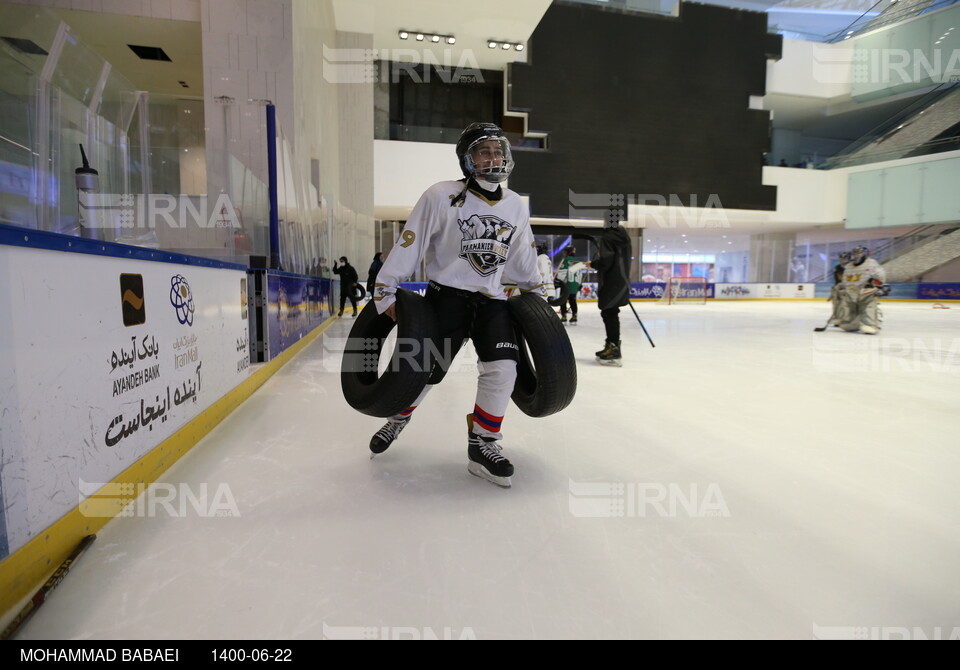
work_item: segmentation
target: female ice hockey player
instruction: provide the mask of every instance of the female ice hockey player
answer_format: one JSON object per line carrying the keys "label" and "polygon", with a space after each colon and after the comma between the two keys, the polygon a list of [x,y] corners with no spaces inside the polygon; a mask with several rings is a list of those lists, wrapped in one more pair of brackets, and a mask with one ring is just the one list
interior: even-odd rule
{"label": "female ice hockey player", "polygon": [[503,282],[512,281],[523,291],[533,291],[546,299],[546,289],[538,271],[537,252],[526,206],[517,194],[502,185],[514,167],[510,144],[502,130],[492,123],[473,123],[464,130],[456,144],[456,153],[464,178],[458,181],[442,181],[429,188],[421,197],[410,216],[399,239],[379,273],[374,298],[378,312],[395,318],[395,289],[425,261],[429,282],[426,297],[435,309],[439,325],[441,352],[451,351],[448,359],[435,364],[428,385],[410,407],[392,418],[372,437],[369,447],[375,455],[384,452],[397,437],[431,388],[441,381],[466,337],[471,337],[477,353],[479,374],[475,406],[468,416],[468,472],[503,487],[510,487],[514,467],[500,449],[501,425],[515,384],[518,347],[508,312]]}

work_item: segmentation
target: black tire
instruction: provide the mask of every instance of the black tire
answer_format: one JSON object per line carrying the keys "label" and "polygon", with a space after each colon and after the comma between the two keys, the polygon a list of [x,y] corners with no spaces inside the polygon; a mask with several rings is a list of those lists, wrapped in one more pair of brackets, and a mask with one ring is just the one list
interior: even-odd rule
{"label": "black tire", "polygon": [[554,287],[558,289],[560,294],[555,298],[550,298],[547,303],[552,306],[560,306],[566,303],[570,294],[568,286],[566,281],[562,281],[558,279],[554,283]]}
{"label": "black tire", "polygon": [[357,302],[361,300],[366,296],[366,292],[363,286],[359,284],[354,284],[351,290],[353,297]]}
{"label": "black tire", "polygon": [[577,385],[577,371],[574,353],[566,331],[552,309],[539,297],[533,294],[522,294],[508,299],[508,305],[520,349],[516,383],[511,398],[520,410],[531,417],[544,417],[559,412],[570,404],[575,396]]}
{"label": "black tire", "polygon": [[[410,406],[426,385],[431,373],[430,348],[424,346],[424,341],[436,341],[438,337],[437,321],[432,306],[419,294],[403,289],[397,289],[397,323],[388,316],[378,314],[373,300],[362,309],[351,330],[341,364],[341,385],[344,397],[348,404],[361,413],[377,417],[391,417]],[[390,364],[384,373],[378,377],[378,366],[385,339],[396,326],[397,342]]]}

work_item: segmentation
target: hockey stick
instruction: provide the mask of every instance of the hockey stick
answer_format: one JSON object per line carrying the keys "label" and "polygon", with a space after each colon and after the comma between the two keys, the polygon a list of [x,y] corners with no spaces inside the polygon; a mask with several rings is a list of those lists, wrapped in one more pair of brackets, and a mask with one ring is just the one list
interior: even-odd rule
{"label": "hockey stick", "polygon": [[647,338],[652,347],[655,348],[655,345],[649,335],[643,323],[632,304],[628,299],[628,304],[633,312],[636,318]]}
{"label": "hockey stick", "polygon": [[826,323],[823,327],[820,327],[814,328],[814,332],[823,332],[828,329],[828,328],[830,324],[828,319],[827,325]]}
{"label": "hockey stick", "polygon": [[36,612],[46,600],[49,595],[63,580],[73,565],[96,538],[96,535],[89,535],[84,537],[70,555],[40,588],[26,605],[3,631],[0,635],[0,641],[12,638],[16,633]]}

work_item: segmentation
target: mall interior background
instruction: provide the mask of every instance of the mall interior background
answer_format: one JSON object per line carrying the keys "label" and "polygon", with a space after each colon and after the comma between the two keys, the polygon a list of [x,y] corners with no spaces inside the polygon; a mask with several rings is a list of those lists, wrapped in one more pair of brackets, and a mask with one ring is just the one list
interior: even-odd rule
{"label": "mall interior background", "polygon": [[[789,174],[812,167],[819,176],[881,163],[887,170],[920,156],[953,157],[959,120],[952,104],[954,84],[931,81],[858,93],[854,84],[816,75],[823,58],[810,47],[834,47],[838,30],[857,20],[855,39],[868,40],[885,30],[880,12],[833,12],[805,2],[807,20],[823,34],[802,33],[794,11],[792,27],[775,24],[788,14],[782,2],[764,14],[710,6],[708,19],[749,20],[754,46],[743,72],[711,64],[710,54],[738,38],[696,25],[673,53],[660,42],[636,60],[618,42],[632,33],[608,35],[616,27],[640,33],[639,45],[675,22],[664,3],[618,2],[494,3],[487,13],[503,17],[480,27],[436,3],[390,3],[280,0],[142,0],[138,2],[41,0],[0,4],[5,34],[0,39],[2,115],[0,223],[77,235],[76,170],[82,143],[99,174],[101,193],[175,195],[228,194],[240,229],[157,226],[154,230],[105,227],[92,233],[103,239],[248,262],[250,256],[269,257],[265,104],[276,105],[281,255],[283,270],[330,277],[330,258],[346,254],[362,269],[376,250],[388,251],[419,193],[436,178],[456,178],[451,144],[468,120],[481,117],[503,124],[514,140],[519,168],[513,186],[530,196],[534,224],[562,224],[567,189],[622,193],[629,199],[652,193],[676,207],[629,207],[624,217],[635,238],[634,280],[683,272],[722,281],[824,281],[839,252],[863,243],[882,261],[951,232],[960,214],[943,221],[918,208],[913,218],[874,216],[874,226],[846,227],[848,176],[830,208],[820,203],[839,187],[793,183],[812,176]],[[940,115],[942,131],[895,154],[847,150],[879,134],[906,109]],[[958,43],[960,31],[933,32],[958,21],[955,3],[924,3],[892,25],[923,24],[910,39],[935,39],[939,49]],[[397,29],[427,30],[458,35],[456,44],[434,52],[399,37]],[[640,78],[599,97],[587,78],[615,81],[638,68],[661,83],[653,89]],[[719,92],[739,86],[751,107],[723,115]],[[918,272],[910,280],[954,280],[955,261]],[[630,148],[613,152],[596,139],[618,115],[631,130],[611,132],[609,142]],[[711,194],[725,218],[719,225],[697,220]],[[581,44],[561,60],[571,22],[583,24]],[[525,51],[490,49],[484,43],[494,36],[526,46]],[[948,211],[956,194],[926,190],[924,199],[945,198]],[[542,237],[556,254],[565,237]],[[747,126],[730,128],[738,113],[751,115]],[[769,200],[743,195],[761,184]],[[556,190],[547,203],[539,194],[549,182]],[[895,193],[901,184],[888,179],[883,191]],[[652,177],[671,173],[653,188]]]}

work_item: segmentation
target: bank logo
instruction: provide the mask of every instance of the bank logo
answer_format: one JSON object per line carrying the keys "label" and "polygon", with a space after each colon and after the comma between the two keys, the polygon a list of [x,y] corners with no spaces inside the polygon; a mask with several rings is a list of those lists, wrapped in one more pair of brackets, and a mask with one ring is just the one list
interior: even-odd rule
{"label": "bank logo", "polygon": [[191,289],[185,278],[178,274],[171,278],[170,300],[175,309],[178,320],[181,324],[192,326],[195,308]]}
{"label": "bank logo", "polygon": [[123,322],[126,327],[145,324],[145,303],[142,274],[120,274],[121,305]]}
{"label": "bank logo", "polygon": [[473,269],[481,276],[488,276],[496,272],[506,262],[510,247],[511,240],[517,227],[494,215],[486,215],[482,216],[474,214],[466,220],[458,220],[458,224],[463,235],[459,257],[468,261]]}

